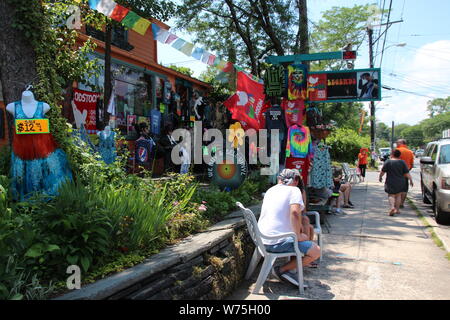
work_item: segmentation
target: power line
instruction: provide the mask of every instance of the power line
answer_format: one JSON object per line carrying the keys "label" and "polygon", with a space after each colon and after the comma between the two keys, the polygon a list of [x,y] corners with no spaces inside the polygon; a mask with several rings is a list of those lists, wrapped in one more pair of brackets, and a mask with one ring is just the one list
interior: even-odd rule
{"label": "power line", "polygon": [[389,23],[390,21],[390,17],[392,9],[392,0],[390,0],[390,4],[388,14],[388,16],[386,28],[384,41],[383,43],[383,47],[381,55],[380,64],[380,68],[381,68],[383,60],[385,48],[386,41],[387,37],[388,29],[390,27]]}

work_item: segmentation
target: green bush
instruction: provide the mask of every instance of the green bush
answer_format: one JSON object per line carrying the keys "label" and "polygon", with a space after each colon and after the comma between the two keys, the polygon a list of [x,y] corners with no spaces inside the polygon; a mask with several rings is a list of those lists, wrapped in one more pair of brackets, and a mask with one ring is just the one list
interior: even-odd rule
{"label": "green bush", "polygon": [[355,131],[351,129],[344,129],[338,129],[331,134],[327,139],[327,144],[331,146],[330,155],[333,161],[338,161],[352,163],[356,161],[360,149],[364,147],[370,149],[370,136],[361,136]]}
{"label": "green bush", "polygon": [[0,175],[4,175],[7,176],[9,175],[9,171],[11,158],[11,148],[8,146],[2,146],[4,147],[0,147]]}

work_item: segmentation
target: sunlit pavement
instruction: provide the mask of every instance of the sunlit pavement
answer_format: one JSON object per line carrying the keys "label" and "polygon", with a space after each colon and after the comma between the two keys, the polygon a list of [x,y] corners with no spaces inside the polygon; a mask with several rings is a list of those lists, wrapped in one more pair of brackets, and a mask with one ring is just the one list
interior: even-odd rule
{"label": "sunlit pavement", "polygon": [[[450,263],[445,256],[446,252],[434,243],[429,233],[412,208],[408,204],[398,216],[391,217],[387,215],[388,203],[383,184],[378,183],[378,172],[367,172],[366,182],[355,185],[351,198],[355,205],[355,209],[346,209],[346,215],[339,216],[327,215],[330,226],[329,233],[324,235],[324,259],[317,270],[306,268],[304,272],[305,280],[309,288],[305,290],[305,295],[300,297],[296,287],[278,281],[270,275],[259,294],[250,294],[260,270],[258,268],[253,275],[252,279],[243,283],[230,298],[239,300],[272,299],[318,299],[322,300],[337,299],[450,299]],[[416,192],[417,184],[412,193]]]}

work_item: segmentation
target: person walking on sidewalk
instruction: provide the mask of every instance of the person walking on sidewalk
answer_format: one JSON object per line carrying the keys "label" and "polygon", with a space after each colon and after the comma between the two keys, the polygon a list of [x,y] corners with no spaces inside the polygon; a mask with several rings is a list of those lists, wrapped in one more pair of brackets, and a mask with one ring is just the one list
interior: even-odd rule
{"label": "person walking on sidewalk", "polygon": [[[318,266],[311,264],[320,257],[320,247],[310,240],[308,236],[303,229],[301,213],[305,207],[300,189],[297,187],[301,178],[300,172],[296,169],[284,169],[280,174],[278,178],[278,184],[270,188],[266,193],[264,197],[261,211],[261,215],[258,223],[261,233],[267,236],[275,236],[289,232],[294,232],[297,236],[299,250],[305,255],[302,261],[303,266]],[[263,241],[267,251],[275,253],[294,252],[294,242],[292,238],[286,238],[282,240],[272,240],[264,239]],[[281,280],[286,280],[295,285],[298,285],[297,281],[290,271],[296,270],[296,261],[294,257],[289,262],[282,266],[278,266],[273,269],[274,275]]]}
{"label": "person walking on sidewalk", "polygon": [[366,148],[362,148],[361,147],[360,152],[358,155],[358,166],[360,170],[362,179],[362,182],[364,182],[368,161],[368,149]]}
{"label": "person walking on sidewalk", "polygon": [[[414,165],[414,153],[410,150],[408,148],[406,144],[406,140],[402,139],[398,139],[397,142],[397,148],[401,153],[400,159],[404,160],[410,172]],[[408,190],[408,183],[406,182],[407,187],[405,192],[402,192],[401,197],[401,201],[400,208],[404,208],[404,202],[405,202]]]}
{"label": "person walking on sidewalk", "polygon": [[396,149],[392,151],[391,158],[385,162],[379,176],[379,180],[381,183],[385,173],[387,176],[385,184],[385,191],[388,195],[390,206],[389,216],[393,216],[400,213],[401,195],[407,190],[408,186],[408,179],[412,188],[413,186],[413,181],[406,164],[401,158],[400,160],[401,152]]}

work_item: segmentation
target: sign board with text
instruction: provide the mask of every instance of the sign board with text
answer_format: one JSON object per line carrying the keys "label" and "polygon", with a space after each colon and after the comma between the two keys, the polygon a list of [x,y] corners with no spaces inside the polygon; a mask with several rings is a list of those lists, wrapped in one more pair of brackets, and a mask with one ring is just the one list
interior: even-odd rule
{"label": "sign board with text", "polygon": [[15,119],[16,134],[37,134],[50,133],[49,120],[50,119]]}
{"label": "sign board with text", "polygon": [[310,72],[308,76],[308,102],[318,102],[322,103],[329,102],[352,102],[381,101],[381,70],[378,68],[371,69],[344,70],[336,71],[332,71]]}

